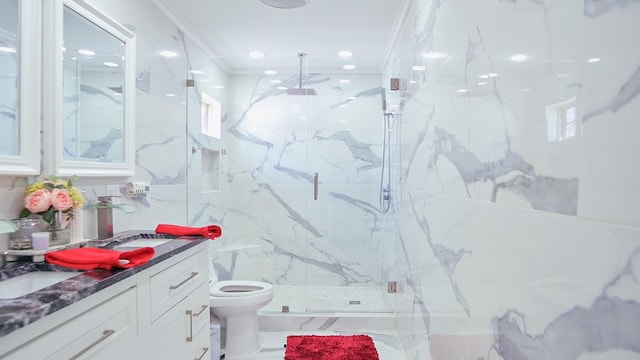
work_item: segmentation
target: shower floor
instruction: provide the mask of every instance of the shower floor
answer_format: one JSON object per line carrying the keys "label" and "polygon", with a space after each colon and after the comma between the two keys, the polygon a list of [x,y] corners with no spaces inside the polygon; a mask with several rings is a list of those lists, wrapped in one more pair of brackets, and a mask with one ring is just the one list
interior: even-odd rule
{"label": "shower floor", "polygon": [[269,304],[260,310],[260,312],[282,312],[282,306],[289,306],[289,312],[295,313],[316,312],[347,312],[351,313],[364,312],[393,312],[393,306],[385,297],[387,294],[377,287],[355,287],[319,286],[290,286],[274,285],[274,298]]}

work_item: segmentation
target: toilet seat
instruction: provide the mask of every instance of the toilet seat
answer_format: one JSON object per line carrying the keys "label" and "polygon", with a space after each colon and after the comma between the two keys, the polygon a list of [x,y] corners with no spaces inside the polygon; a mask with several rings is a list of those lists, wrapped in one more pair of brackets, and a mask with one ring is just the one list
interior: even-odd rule
{"label": "toilet seat", "polygon": [[272,285],[268,283],[255,281],[233,280],[228,280],[224,281],[217,281],[210,285],[210,296],[219,297],[243,297],[267,293],[272,291]]}

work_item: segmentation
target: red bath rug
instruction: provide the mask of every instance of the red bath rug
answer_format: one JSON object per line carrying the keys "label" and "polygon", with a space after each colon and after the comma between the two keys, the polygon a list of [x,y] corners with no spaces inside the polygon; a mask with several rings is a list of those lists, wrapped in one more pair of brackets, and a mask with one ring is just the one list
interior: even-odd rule
{"label": "red bath rug", "polygon": [[285,360],[380,360],[372,338],[366,335],[340,336],[321,336],[312,335],[308,336],[288,336],[286,345]]}

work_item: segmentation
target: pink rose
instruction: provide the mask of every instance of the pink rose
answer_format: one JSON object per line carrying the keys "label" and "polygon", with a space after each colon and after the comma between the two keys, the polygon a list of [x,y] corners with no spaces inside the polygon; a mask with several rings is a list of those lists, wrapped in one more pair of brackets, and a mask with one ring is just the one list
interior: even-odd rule
{"label": "pink rose", "polygon": [[69,209],[73,206],[73,202],[71,198],[67,189],[58,189],[56,188],[51,191],[51,204],[56,210],[61,211]]}
{"label": "pink rose", "polygon": [[41,189],[27,195],[24,201],[24,206],[32,213],[37,213],[45,211],[51,206],[51,195],[49,191],[45,189]]}

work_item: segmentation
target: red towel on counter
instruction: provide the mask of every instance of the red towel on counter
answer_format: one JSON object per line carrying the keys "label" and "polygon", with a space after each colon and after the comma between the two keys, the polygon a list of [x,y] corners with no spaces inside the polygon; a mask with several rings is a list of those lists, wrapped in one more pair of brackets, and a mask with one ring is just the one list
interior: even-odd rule
{"label": "red towel on counter", "polygon": [[153,248],[149,247],[145,247],[129,251],[120,251],[98,248],[93,248],[88,247],[84,248],[76,248],[57,251],[45,254],[45,260],[50,263],[68,268],[84,270],[103,269],[110,270],[116,268],[129,268],[146,263],[154,256],[155,252]]}
{"label": "red towel on counter", "polygon": [[216,225],[211,225],[203,227],[190,227],[174,225],[166,224],[159,224],[156,229],[156,233],[160,234],[164,234],[180,236],[197,235],[205,237],[212,240],[223,235],[220,227]]}

